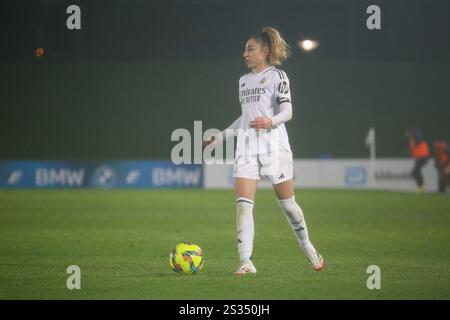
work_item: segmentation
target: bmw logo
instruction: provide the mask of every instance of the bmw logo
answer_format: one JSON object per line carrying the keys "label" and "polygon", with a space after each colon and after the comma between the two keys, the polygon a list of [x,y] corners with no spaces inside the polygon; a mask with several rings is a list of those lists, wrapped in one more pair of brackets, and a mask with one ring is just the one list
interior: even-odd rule
{"label": "bmw logo", "polygon": [[102,166],[95,169],[92,176],[92,182],[93,186],[100,188],[112,188],[115,184],[117,180],[117,175],[115,171],[112,167],[106,166]]}

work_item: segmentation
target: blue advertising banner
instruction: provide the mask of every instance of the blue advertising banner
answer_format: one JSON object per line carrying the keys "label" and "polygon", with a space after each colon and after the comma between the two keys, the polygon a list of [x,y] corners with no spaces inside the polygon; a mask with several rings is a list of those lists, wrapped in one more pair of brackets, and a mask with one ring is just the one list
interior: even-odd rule
{"label": "blue advertising banner", "polygon": [[176,165],[169,161],[0,161],[0,188],[188,188],[203,187],[203,172],[202,165]]}

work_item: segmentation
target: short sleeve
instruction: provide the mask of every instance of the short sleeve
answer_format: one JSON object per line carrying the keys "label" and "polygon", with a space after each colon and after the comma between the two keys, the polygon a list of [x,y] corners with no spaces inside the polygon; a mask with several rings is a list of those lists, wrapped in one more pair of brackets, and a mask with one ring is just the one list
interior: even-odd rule
{"label": "short sleeve", "polygon": [[289,80],[287,76],[284,71],[277,70],[277,73],[275,82],[275,86],[274,90],[275,90],[276,103],[279,105],[282,103],[287,102],[291,102],[291,97]]}

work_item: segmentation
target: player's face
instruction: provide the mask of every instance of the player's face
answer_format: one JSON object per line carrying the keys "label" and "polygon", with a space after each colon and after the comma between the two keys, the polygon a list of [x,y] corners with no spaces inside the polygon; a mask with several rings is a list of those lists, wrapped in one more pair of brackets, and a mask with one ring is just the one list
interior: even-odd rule
{"label": "player's face", "polygon": [[267,64],[267,59],[268,49],[261,46],[261,44],[252,38],[247,41],[243,55],[244,61],[249,69],[260,69],[258,68]]}

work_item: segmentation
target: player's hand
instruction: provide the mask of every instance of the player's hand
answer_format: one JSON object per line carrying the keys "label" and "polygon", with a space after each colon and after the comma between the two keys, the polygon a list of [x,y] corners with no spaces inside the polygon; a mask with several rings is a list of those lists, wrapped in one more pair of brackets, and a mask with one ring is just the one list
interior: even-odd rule
{"label": "player's hand", "polygon": [[214,137],[216,136],[214,136],[210,137],[208,140],[204,140],[202,143],[203,147],[205,147],[214,142],[216,138]]}
{"label": "player's hand", "polygon": [[272,121],[270,118],[266,117],[257,117],[252,121],[250,123],[250,127],[256,129],[268,129],[272,128]]}

